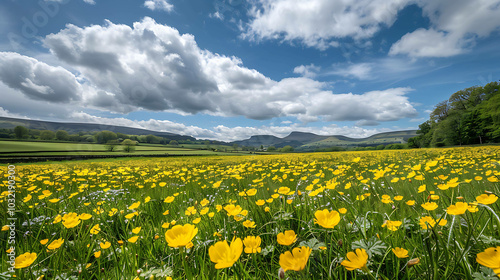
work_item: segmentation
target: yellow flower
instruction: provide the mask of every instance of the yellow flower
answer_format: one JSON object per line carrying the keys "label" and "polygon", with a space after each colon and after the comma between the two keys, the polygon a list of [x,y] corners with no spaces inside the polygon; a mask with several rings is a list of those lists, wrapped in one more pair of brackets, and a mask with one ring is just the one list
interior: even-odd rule
{"label": "yellow flower", "polygon": [[403,196],[399,195],[397,196],[396,197],[395,195],[394,200],[399,201],[403,199]]}
{"label": "yellow flower", "polygon": [[468,204],[464,202],[458,202],[454,205],[450,205],[447,209],[447,213],[451,215],[460,215],[465,213],[468,209]]}
{"label": "yellow flower", "polygon": [[94,257],[97,258],[99,258],[101,255],[101,251],[98,251],[94,253]]}
{"label": "yellow flower", "polygon": [[42,239],[44,240],[40,240],[40,242],[43,246],[44,245],[48,242],[48,239]]}
{"label": "yellow flower", "polygon": [[277,191],[279,194],[286,195],[290,192],[290,188],[286,187],[280,187]]}
{"label": "yellow flower", "polygon": [[430,211],[434,210],[438,208],[438,204],[434,202],[428,202],[420,205],[426,210]]}
{"label": "yellow flower", "polygon": [[415,205],[415,200],[409,200],[405,203],[410,206],[411,206]]}
{"label": "yellow flower", "polygon": [[496,202],[498,198],[496,195],[492,194],[488,195],[489,194],[483,194],[481,195],[476,197],[477,202],[482,204],[487,205],[492,204]]}
{"label": "yellow flower", "polygon": [[91,228],[90,233],[96,235],[94,234],[98,234],[101,231],[100,226],[101,225],[97,224],[95,225]]}
{"label": "yellow flower", "polygon": [[386,228],[390,230],[393,231],[399,230],[398,229],[402,224],[402,222],[400,221],[394,221],[386,220],[382,226],[383,227],[388,227]]}
{"label": "yellow flower", "polygon": [[47,248],[50,250],[54,250],[60,247],[64,243],[64,239],[60,238],[62,239],[57,239],[53,241],[49,244]]}
{"label": "yellow flower", "polygon": [[80,224],[81,221],[78,215],[79,214],[73,213],[67,213],[69,214],[65,214],[62,218],[63,222],[62,222],[65,227],[67,228],[71,228],[75,227]]}
{"label": "yellow flower", "polygon": [[165,236],[168,246],[175,248],[183,247],[187,246],[198,232],[198,228],[193,225],[189,224],[183,225],[177,225],[168,230],[165,234]]}
{"label": "yellow flower", "polygon": [[167,196],[169,197],[165,198],[164,202],[167,203],[169,203],[173,202],[175,197],[173,196]]}
{"label": "yellow flower", "polygon": [[138,239],[139,236],[134,236],[130,238],[127,240],[129,243],[135,243]]}
{"label": "yellow flower", "polygon": [[315,224],[318,224],[324,228],[328,228],[333,229],[340,221],[340,216],[339,212],[335,211],[329,211],[326,209],[322,210],[317,210],[314,215],[315,215]]}
{"label": "yellow flower", "polygon": [[10,229],[9,225],[6,225],[2,226],[1,232],[2,231],[6,231]]}
{"label": "yellow flower", "polygon": [[425,216],[420,219],[419,222],[420,225],[423,230],[430,229],[430,228],[435,226],[436,222],[433,218],[429,216]]}
{"label": "yellow flower", "polygon": [[403,248],[397,247],[395,248],[393,248],[392,251],[396,256],[396,257],[401,258],[405,258],[409,257],[408,252],[409,251]]}
{"label": "yellow flower", "polygon": [[245,238],[244,237],[243,243],[245,246],[244,250],[246,254],[256,253],[260,253],[261,251],[261,246],[260,248],[261,242],[261,238],[258,236],[249,236]]}
{"label": "yellow flower", "polygon": [[25,268],[30,266],[36,259],[37,258],[37,254],[35,253],[31,253],[27,252],[15,258],[15,269]]}
{"label": "yellow flower", "polygon": [[98,245],[100,245],[101,249],[106,249],[110,247],[111,245],[111,243],[107,241],[106,240],[103,244],[102,242]]}
{"label": "yellow flower", "polygon": [[344,214],[347,213],[347,209],[345,208],[342,208],[338,209],[338,211],[340,214]]}
{"label": "yellow flower", "polygon": [[194,223],[192,224],[197,224],[201,222],[201,217],[199,217],[197,218],[192,221]]}
{"label": "yellow flower", "polygon": [[136,202],[129,206],[128,209],[131,210],[135,209],[139,207],[141,203],[139,200],[138,202]]}
{"label": "yellow flower", "polygon": [[209,252],[210,260],[215,263],[215,268],[220,269],[230,267],[238,260],[241,255],[243,251],[243,241],[239,238],[233,239],[230,246],[226,240],[217,242],[209,248]]}
{"label": "yellow flower", "polygon": [[342,260],[341,265],[345,266],[346,269],[350,271],[357,269],[366,269],[366,264],[368,259],[368,255],[365,249],[356,249],[355,252],[348,252],[347,255],[347,259],[349,260]]}
{"label": "yellow flower", "polygon": [[188,207],[186,211],[185,210],[185,215],[188,216],[192,215],[197,213],[197,211],[194,206],[190,206],[192,207]]}
{"label": "yellow flower", "polygon": [[256,226],[254,221],[247,220],[243,222],[243,226],[245,226],[247,228],[255,228]]}
{"label": "yellow flower", "polygon": [[230,216],[235,216],[241,213],[243,210],[241,206],[232,204],[229,204],[225,206],[224,209],[225,210],[227,211],[227,215]]}
{"label": "yellow flower", "polygon": [[82,220],[87,220],[93,217],[92,216],[91,214],[90,214],[84,213],[82,214],[78,217]]}
{"label": "yellow flower", "polygon": [[297,240],[297,236],[293,230],[288,230],[283,233],[279,233],[277,236],[277,241],[279,244],[287,246],[292,244]]}
{"label": "yellow flower", "polygon": [[418,189],[418,193],[424,192],[426,189],[426,185],[421,185]]}
{"label": "yellow flower", "polygon": [[256,205],[261,206],[265,204],[265,200],[259,199],[261,200],[257,200],[256,203],[255,201]]}
{"label": "yellow flower", "polygon": [[133,229],[132,228],[132,233],[137,234],[141,231],[141,227],[137,227]]}
{"label": "yellow flower", "polygon": [[480,264],[486,267],[493,269],[493,270],[500,278],[500,246],[488,248],[485,251],[478,254],[477,255],[476,261]]}
{"label": "yellow flower", "polygon": [[292,252],[288,251],[280,255],[279,262],[280,265],[286,273],[287,270],[300,271],[304,269],[308,261],[310,255],[312,251],[312,249],[306,246],[301,247],[293,248]]}

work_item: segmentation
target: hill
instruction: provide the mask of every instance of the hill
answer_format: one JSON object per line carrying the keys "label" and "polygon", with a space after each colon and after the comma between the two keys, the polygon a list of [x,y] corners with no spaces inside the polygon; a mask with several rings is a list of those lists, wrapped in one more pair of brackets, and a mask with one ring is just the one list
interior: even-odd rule
{"label": "hill", "polygon": [[64,130],[71,134],[82,132],[97,132],[105,130],[111,131],[117,133],[121,133],[129,135],[153,135],[167,138],[171,140],[197,140],[193,137],[166,132],[153,131],[144,129],[120,126],[88,123],[73,123],[55,122],[23,119],[0,117],[0,128],[6,128],[11,129],[17,126],[23,126],[30,129],[47,130],[55,131],[60,130]]}
{"label": "hill", "polygon": [[366,138],[352,138],[340,135],[326,136],[303,132],[293,132],[283,138],[270,135],[261,135],[253,136],[245,140],[232,142],[235,144],[246,146],[258,147],[262,146],[266,147],[273,146],[277,148],[280,148],[288,145],[294,147],[298,151],[312,151],[317,149],[333,147],[359,147],[384,145],[398,143],[406,143],[409,138],[416,136],[416,130],[408,130],[406,131],[400,131],[388,132],[376,134]]}

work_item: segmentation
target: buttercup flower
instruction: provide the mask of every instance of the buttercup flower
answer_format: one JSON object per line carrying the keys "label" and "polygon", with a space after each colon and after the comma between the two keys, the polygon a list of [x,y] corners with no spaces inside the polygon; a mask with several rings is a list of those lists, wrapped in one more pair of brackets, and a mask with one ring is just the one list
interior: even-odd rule
{"label": "buttercup flower", "polygon": [[292,252],[288,251],[280,255],[279,262],[280,266],[285,272],[289,270],[298,271],[303,270],[307,263],[312,250],[311,248],[305,246],[299,247],[293,249]]}
{"label": "buttercup flower", "polygon": [[467,203],[463,202],[458,202],[454,205],[450,205],[447,209],[447,213],[451,215],[459,215],[463,214],[467,211],[469,206]]}
{"label": "buttercup flower", "polygon": [[175,248],[184,247],[191,243],[191,242],[194,237],[198,232],[198,228],[193,225],[189,224],[183,225],[177,225],[168,230],[165,234],[165,236],[168,246]]}
{"label": "buttercup flower", "polygon": [[339,212],[335,211],[330,211],[326,209],[322,210],[319,210],[315,212],[315,224],[318,224],[324,228],[328,228],[333,229],[340,221],[340,216]]}
{"label": "buttercup flower", "polygon": [[227,242],[227,240],[217,242],[217,243],[209,247],[209,252],[210,260],[215,263],[215,268],[220,269],[230,267],[238,260],[242,253],[243,249],[243,243],[240,238],[233,239],[230,246]]}
{"label": "buttercup flower", "polygon": [[60,238],[62,239],[57,239],[53,241],[49,244],[47,248],[50,250],[54,250],[60,247],[64,243],[64,239]]}
{"label": "buttercup flower", "polygon": [[395,247],[397,248],[393,248],[392,251],[396,256],[396,257],[401,258],[405,258],[409,257],[408,254],[408,250],[404,249],[405,248]]}
{"label": "buttercup flower", "polygon": [[36,259],[37,258],[37,254],[35,253],[31,253],[27,252],[27,253],[22,254],[15,258],[15,269],[25,268],[30,266]]}
{"label": "buttercup flower", "polygon": [[487,248],[485,251],[478,254],[477,255],[476,261],[480,264],[486,267],[493,269],[493,270],[500,278],[500,246],[495,247]]}
{"label": "buttercup flower", "polygon": [[69,214],[65,214],[62,218],[62,224],[67,228],[73,228],[80,224],[81,221],[79,215],[76,213],[67,213]]}
{"label": "buttercup flower", "polygon": [[249,236],[243,239],[243,243],[245,246],[244,250],[246,254],[256,253],[260,253],[261,251],[261,246],[260,248],[261,242],[261,238],[258,236]]}
{"label": "buttercup flower", "polygon": [[288,230],[283,233],[279,233],[277,236],[277,241],[279,244],[287,246],[292,244],[297,240],[297,236],[293,230]]}
{"label": "buttercup flower", "polygon": [[355,252],[348,252],[347,255],[347,260],[342,261],[341,265],[345,266],[346,269],[350,271],[357,269],[366,269],[366,264],[368,259],[368,255],[365,249],[356,249]]}
{"label": "buttercup flower", "polygon": [[487,195],[489,194],[483,194],[481,195],[476,197],[476,201],[479,203],[486,205],[492,204],[496,202],[498,199],[499,198],[495,195],[493,194]]}
{"label": "buttercup flower", "polygon": [[393,231],[399,230],[398,229],[402,224],[402,222],[400,221],[394,221],[386,220],[382,226],[383,227],[388,227],[386,228],[390,230]]}

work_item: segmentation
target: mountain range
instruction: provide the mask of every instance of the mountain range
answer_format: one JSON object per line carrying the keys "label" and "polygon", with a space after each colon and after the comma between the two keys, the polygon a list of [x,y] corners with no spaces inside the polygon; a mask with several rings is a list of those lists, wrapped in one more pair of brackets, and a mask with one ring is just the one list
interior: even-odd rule
{"label": "mountain range", "polygon": [[[237,144],[241,146],[262,147],[267,147],[272,146],[279,148],[286,146],[292,146],[298,151],[313,151],[317,149],[333,147],[356,147],[384,145],[399,143],[406,143],[409,138],[416,136],[416,130],[406,130],[381,133],[364,138],[352,138],[340,135],[335,135],[327,136],[304,132],[292,132],[287,136],[282,138],[271,135],[255,135],[246,140],[236,141],[227,144]],[[55,122],[34,120],[0,117],[0,128],[13,128],[17,126],[24,126],[30,129],[49,130],[53,131],[64,130],[71,134],[82,132],[95,132],[104,130],[131,135],[147,135],[151,134],[156,136],[163,137],[173,140],[189,140],[193,141],[198,139],[191,136],[182,135],[166,132],[161,132],[137,128],[111,125],[87,123],[71,123]]]}

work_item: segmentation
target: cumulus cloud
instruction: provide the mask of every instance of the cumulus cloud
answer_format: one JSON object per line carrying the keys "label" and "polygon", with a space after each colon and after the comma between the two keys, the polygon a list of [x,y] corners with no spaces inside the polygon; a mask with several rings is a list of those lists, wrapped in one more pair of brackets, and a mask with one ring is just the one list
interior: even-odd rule
{"label": "cumulus cloud", "polygon": [[172,11],[174,7],[172,4],[171,4],[166,0],[148,0],[144,2],[144,6],[149,9],[154,11],[155,10],[162,10],[168,12]]}
{"label": "cumulus cloud", "polygon": [[257,0],[249,13],[251,18],[242,37],[256,40],[267,39],[277,39],[289,41],[299,40],[306,45],[324,50],[332,46],[339,46],[335,39],[348,38],[361,39],[370,38],[384,26],[391,26],[397,18],[397,13],[408,4],[409,0],[348,0],[344,1],[316,0],[305,1],[297,0]]}
{"label": "cumulus cloud", "polygon": [[[401,88],[361,94],[337,94],[325,89],[328,85],[307,77],[286,78],[278,81],[273,80],[254,69],[245,68],[239,58],[226,56],[200,49],[192,35],[179,33],[176,29],[165,25],[157,24],[152,18],[146,18],[140,22],[134,23],[132,27],[108,22],[103,26],[97,25],[81,28],[74,25],[69,25],[58,33],[48,35],[43,42],[57,58],[78,71],[80,79],[87,83],[83,98],[86,105],[122,113],[143,109],[154,111],[168,111],[184,114],[202,113],[221,116],[242,116],[258,120],[289,116],[295,117],[302,122],[319,121],[321,116],[328,120],[363,120],[372,118],[376,121],[394,120],[414,116],[416,111],[411,105],[406,94],[410,90]],[[313,65],[295,68],[295,72],[307,76],[318,69]],[[352,74],[364,75],[353,69]]]}
{"label": "cumulus cloud", "polygon": [[313,78],[316,76],[319,71],[320,71],[321,67],[317,66],[313,65],[315,64],[311,64],[309,65],[301,65],[294,68],[293,72],[297,74],[299,74],[304,77]]}
{"label": "cumulus cloud", "polygon": [[391,47],[389,54],[393,55],[404,54],[414,57],[447,57],[463,53],[469,50],[474,45],[476,38],[483,38],[488,36],[493,32],[498,31],[500,27],[500,0],[486,0],[474,1],[460,0],[456,1],[452,0],[439,1],[427,0],[420,0],[416,3],[422,8],[424,16],[430,18],[431,26],[429,29],[418,29],[405,35]]}
{"label": "cumulus cloud", "polygon": [[2,107],[0,107],[0,117],[18,118],[27,119],[31,119],[26,116],[21,115],[13,113],[10,112]]}
{"label": "cumulus cloud", "polygon": [[75,101],[80,100],[82,93],[82,87],[73,74],[62,67],[55,67],[48,65],[33,58],[10,52],[0,52],[0,81],[12,88],[20,91],[27,96],[34,99],[60,103],[67,103],[71,101]]}

